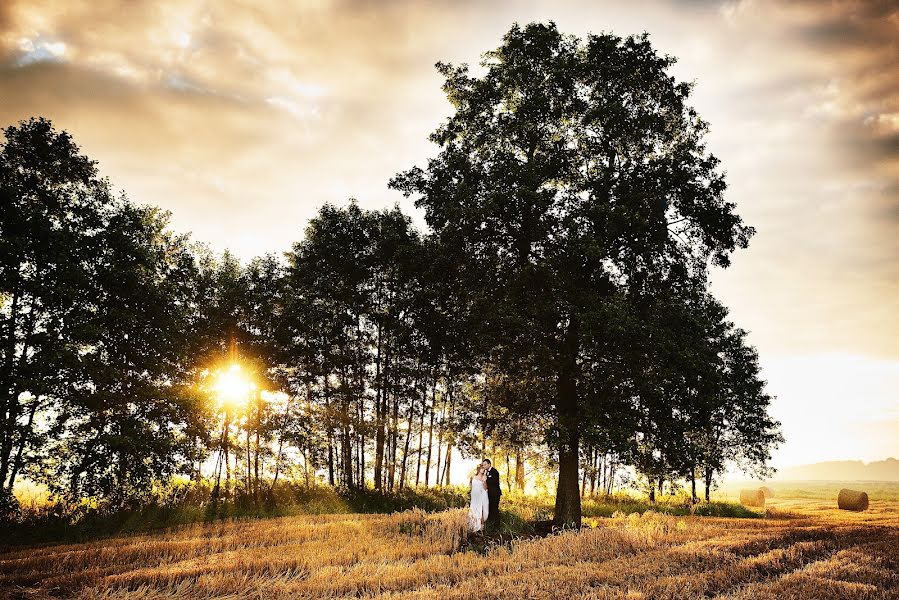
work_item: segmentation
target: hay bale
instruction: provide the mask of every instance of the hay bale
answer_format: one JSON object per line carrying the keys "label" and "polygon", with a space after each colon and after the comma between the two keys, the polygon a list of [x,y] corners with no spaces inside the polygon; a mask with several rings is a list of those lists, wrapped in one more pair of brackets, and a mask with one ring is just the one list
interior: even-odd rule
{"label": "hay bale", "polygon": [[759,489],[744,489],[740,491],[740,503],[749,507],[765,507],[765,494]]}
{"label": "hay bale", "polygon": [[766,486],[763,486],[759,488],[762,493],[763,493],[766,500],[774,497],[774,492],[771,488]]}
{"label": "hay bale", "polygon": [[866,511],[869,505],[869,499],[867,493],[862,491],[849,490],[844,488],[840,490],[838,497],[838,507],[843,510],[858,511]]}

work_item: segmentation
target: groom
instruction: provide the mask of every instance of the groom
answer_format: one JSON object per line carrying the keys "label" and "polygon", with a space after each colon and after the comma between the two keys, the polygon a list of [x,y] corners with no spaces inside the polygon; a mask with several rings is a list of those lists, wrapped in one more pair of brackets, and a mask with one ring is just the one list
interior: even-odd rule
{"label": "groom", "polygon": [[501,494],[499,473],[492,465],[490,459],[484,459],[482,463],[486,476],[486,485],[488,493],[489,507],[488,522],[492,522],[494,526],[498,526],[500,522],[499,513],[499,503]]}

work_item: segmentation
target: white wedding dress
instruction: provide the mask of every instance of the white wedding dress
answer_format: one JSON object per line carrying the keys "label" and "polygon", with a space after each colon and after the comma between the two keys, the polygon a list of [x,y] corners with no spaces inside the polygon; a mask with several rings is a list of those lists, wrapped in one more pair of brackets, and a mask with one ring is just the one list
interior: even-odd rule
{"label": "white wedding dress", "polygon": [[469,515],[469,529],[474,532],[478,532],[482,530],[482,521],[487,519],[489,512],[489,500],[488,493],[483,482],[477,477],[471,478],[471,495]]}

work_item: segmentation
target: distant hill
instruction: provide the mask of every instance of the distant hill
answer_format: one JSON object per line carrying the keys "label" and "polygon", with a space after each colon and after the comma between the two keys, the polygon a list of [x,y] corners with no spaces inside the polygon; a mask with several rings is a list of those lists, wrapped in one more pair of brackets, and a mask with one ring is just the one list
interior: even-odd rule
{"label": "distant hill", "polygon": [[884,481],[899,481],[899,460],[891,457],[885,460],[866,463],[862,461],[831,461],[780,469],[774,479],[781,480],[861,480]]}

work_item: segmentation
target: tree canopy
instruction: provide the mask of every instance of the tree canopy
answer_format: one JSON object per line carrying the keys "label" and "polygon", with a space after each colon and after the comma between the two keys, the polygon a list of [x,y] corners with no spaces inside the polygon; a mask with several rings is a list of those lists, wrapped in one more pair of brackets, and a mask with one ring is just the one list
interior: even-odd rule
{"label": "tree canopy", "polygon": [[709,263],[728,266],[730,251],[747,245],[752,232],[734,212],[734,205],[724,200],[724,179],[702,139],[708,127],[687,103],[690,87],[666,73],[675,59],[657,54],[645,36],[621,38],[610,34],[592,35],[583,40],[562,33],[551,23],[512,27],[499,48],[484,55],[482,76],[473,76],[467,67],[438,64],[454,114],[430,136],[440,149],[424,170],[416,167],[394,178],[392,186],[415,197],[437,239],[460,259],[456,272],[458,285],[477,292],[477,308],[466,313],[488,337],[486,359],[519,376],[553,380],[555,389],[541,397],[554,415],[552,432],[559,456],[559,481],[556,499],[557,524],[580,523],[578,468],[581,435],[596,424],[582,418],[610,399],[609,378],[590,372],[620,359],[620,349],[634,332],[620,311],[622,304],[639,303],[680,277],[703,281]]}
{"label": "tree canopy", "polygon": [[453,456],[492,456],[509,486],[523,491],[530,472],[556,471],[556,524],[580,523],[580,495],[588,489],[610,492],[623,468],[632,468],[650,494],[666,482],[705,482],[706,494],[729,464],[763,475],[779,435],[754,348],[708,289],[708,269],[725,266],[753,234],[724,196],[724,175],[703,141],[708,126],[687,103],[691,87],[668,74],[675,59],[656,53],[646,36],[568,36],[551,23],[511,27],[498,48],[485,54],[477,76],[464,65],[437,64],[455,112],[430,136],[438,151],[426,165],[400,173],[389,183],[423,208],[428,229],[420,232],[398,207],[369,211],[355,203],[322,206],[290,251],[242,262],[227,252],[219,256],[169,229],[167,213],[117,196],[68,134],[39,117],[6,128],[0,152],[0,395],[0,484],[4,511],[11,510],[13,485],[24,476],[69,499],[93,498],[115,506],[146,501],[154,489],[187,477],[197,487],[210,483],[212,501],[230,494],[260,502],[281,478],[389,490],[450,483]]}

